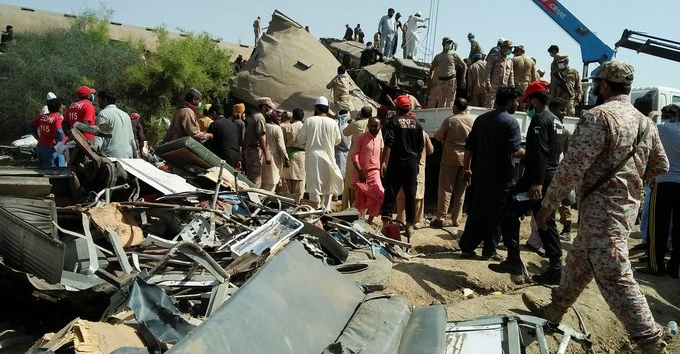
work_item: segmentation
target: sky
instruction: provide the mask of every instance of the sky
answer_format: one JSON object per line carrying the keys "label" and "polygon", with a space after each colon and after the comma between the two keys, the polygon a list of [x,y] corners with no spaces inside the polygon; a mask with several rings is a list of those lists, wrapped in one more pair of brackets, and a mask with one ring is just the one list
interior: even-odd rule
{"label": "sky", "polygon": [[[481,1],[441,0],[420,1],[416,0],[348,0],[331,2],[326,0],[260,0],[242,1],[220,0],[102,0],[98,2],[90,0],[0,0],[0,3],[62,13],[78,14],[87,9],[96,9],[103,5],[113,11],[113,21],[145,27],[165,26],[169,30],[180,29],[193,32],[206,32],[225,41],[252,45],[253,39],[252,22],[259,15],[265,28],[275,8],[303,25],[308,25],[312,34],[318,38],[327,37],[343,38],[346,23],[354,27],[358,22],[369,38],[376,32],[379,19],[392,7],[405,17],[418,11],[433,20],[423,34],[423,43],[430,43],[429,50],[441,51],[441,37],[450,36],[458,43],[458,52],[466,57],[469,52],[469,44],[466,39],[467,32],[473,32],[485,52],[495,45],[498,38],[502,37],[523,45],[528,55],[537,59],[538,67],[549,71],[550,58],[546,49],[552,44],[557,44],[563,53],[570,56],[570,65],[582,72],[581,52],[577,43],[530,0],[485,0]],[[680,0],[561,0],[562,5],[579,19],[605,43],[613,48],[625,28],[680,42]],[[634,86],[666,86],[680,88],[680,63],[620,48],[615,58],[633,65],[636,70]],[[434,19],[438,22],[435,32]]]}

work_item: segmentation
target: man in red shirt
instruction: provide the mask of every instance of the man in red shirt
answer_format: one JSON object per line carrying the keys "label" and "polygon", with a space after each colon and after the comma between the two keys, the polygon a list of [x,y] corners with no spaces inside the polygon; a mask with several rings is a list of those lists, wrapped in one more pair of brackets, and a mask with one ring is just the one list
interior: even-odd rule
{"label": "man in red shirt", "polygon": [[33,119],[31,125],[35,128],[34,135],[38,138],[37,151],[39,159],[40,168],[57,167],[61,167],[65,166],[65,159],[63,155],[56,152],[55,146],[58,142],[66,140],[62,127],[63,118],[60,113],[61,104],[58,98],[47,100],[47,105],[49,113],[39,116]]}
{"label": "man in red shirt", "polygon": [[[69,130],[77,122],[82,122],[93,127],[95,124],[96,114],[93,102],[95,96],[96,90],[87,86],[80,86],[76,91],[76,95],[80,98],[70,105],[66,113],[66,122]],[[83,133],[83,136],[91,143],[95,137],[91,134]]]}

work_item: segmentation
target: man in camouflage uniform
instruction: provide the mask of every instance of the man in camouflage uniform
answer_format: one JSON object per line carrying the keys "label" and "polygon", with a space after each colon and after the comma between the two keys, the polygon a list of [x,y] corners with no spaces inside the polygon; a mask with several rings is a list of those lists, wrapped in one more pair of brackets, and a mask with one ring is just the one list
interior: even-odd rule
{"label": "man in camouflage uniform", "polygon": [[567,103],[567,116],[575,116],[575,106],[581,102],[583,94],[579,72],[575,69],[569,66],[569,56],[557,54],[554,59],[557,63],[557,70],[551,78],[550,89],[552,98],[559,98],[564,99]]}
{"label": "man in camouflage uniform", "polygon": [[[546,303],[535,294],[527,293],[523,295],[524,303],[532,312],[553,322],[559,322],[593,278],[610,308],[622,323],[633,341],[637,343],[643,353],[666,353],[661,330],[657,327],[647,302],[634,278],[628,255],[627,239],[634,224],[642,195],[643,184],[668,170],[669,164],[656,128],[651,122],[634,108],[628,99],[635,70],[629,65],[615,60],[602,64],[594,78],[593,92],[605,103],[583,113],[579,124],[570,141],[569,148],[559,167],[542,203],[536,219],[539,227],[546,229],[546,222],[570,191],[576,187],[580,218],[578,233],[568,254],[560,285],[552,290],[552,302]],[[616,167],[633,149],[637,140],[641,140],[634,155],[608,180],[589,195],[584,195],[600,178]]]}
{"label": "man in camouflage uniform", "polygon": [[485,88],[487,96],[486,107],[490,108],[495,106],[495,99],[496,93],[500,87],[507,86],[514,86],[514,81],[513,60],[509,56],[512,52],[513,43],[509,40],[504,40],[501,44],[498,54],[491,55],[487,58],[486,71],[486,79]]}
{"label": "man in camouflage uniform", "polygon": [[428,108],[447,107],[452,107],[456,93],[457,85],[457,69],[462,70],[461,77],[462,78],[460,85],[463,89],[466,85],[465,78],[466,77],[467,67],[459,55],[455,52],[453,40],[449,37],[444,37],[442,43],[443,47],[443,51],[435,56],[431,64],[429,76],[430,78],[430,91],[428,97]]}
{"label": "man in camouflage uniform", "polygon": [[470,43],[471,48],[469,54],[468,59],[473,60],[474,56],[477,54],[483,55],[483,51],[481,47],[477,41],[476,42],[475,37],[473,33],[468,33],[467,37]]}
{"label": "man in camouflage uniform", "polygon": [[[519,45],[514,48],[513,68],[514,78],[514,84],[517,90],[523,93],[525,92],[530,82],[538,81],[538,74],[536,70],[536,63],[529,57],[525,55],[525,51],[523,45]],[[520,110],[524,110],[525,105],[523,102],[519,107]]]}
{"label": "man in camouflage uniform", "polygon": [[467,73],[467,87],[470,106],[482,107],[484,106],[486,97],[485,84],[486,79],[485,72],[486,62],[483,58],[483,54],[475,54],[472,59],[472,63],[469,67]]}

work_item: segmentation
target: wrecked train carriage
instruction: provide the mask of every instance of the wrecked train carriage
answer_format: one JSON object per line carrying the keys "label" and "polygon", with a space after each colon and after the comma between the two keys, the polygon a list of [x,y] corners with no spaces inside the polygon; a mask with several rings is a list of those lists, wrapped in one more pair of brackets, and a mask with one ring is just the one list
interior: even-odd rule
{"label": "wrecked train carriage", "polygon": [[[333,93],[325,87],[336,75],[340,62],[315,38],[298,23],[279,11],[275,11],[266,33],[260,39],[252,55],[241,71],[231,79],[231,93],[236,99],[252,106],[257,106],[258,99],[262,97],[270,97],[278,109],[290,111],[296,108],[304,109],[306,117],[312,115],[315,100],[320,96],[328,97],[333,111],[337,112],[338,108],[333,102]],[[350,94],[355,113],[366,105],[377,108],[377,104],[363,93],[355,83],[351,81],[352,88]]]}
{"label": "wrecked train carriage", "polygon": [[395,57],[387,60],[363,67],[361,65],[361,52],[366,49],[365,44],[353,41],[346,41],[333,38],[321,38],[320,41],[347,70],[363,92],[377,102],[384,102],[387,95],[393,98],[402,93],[407,93],[413,95],[422,103],[426,102],[428,87],[427,88],[430,64],[407,59],[403,59]]}
{"label": "wrecked train carriage", "polygon": [[393,98],[400,94],[405,93],[412,95],[417,98],[419,102],[424,105],[427,100],[429,65],[408,59],[393,58],[389,60],[364,67],[358,74],[357,81],[362,90],[370,97],[383,103],[387,95]]}

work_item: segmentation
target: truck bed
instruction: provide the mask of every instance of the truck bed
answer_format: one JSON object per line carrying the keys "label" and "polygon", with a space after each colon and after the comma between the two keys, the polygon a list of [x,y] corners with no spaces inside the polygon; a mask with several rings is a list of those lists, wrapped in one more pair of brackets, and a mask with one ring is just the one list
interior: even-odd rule
{"label": "truck bed", "polygon": [[[422,125],[425,132],[427,132],[430,137],[434,137],[434,134],[446,118],[452,115],[452,108],[448,107],[443,108],[435,108],[423,109],[414,111]],[[531,119],[523,112],[518,111],[513,115],[520,125],[523,139],[526,135],[527,130]],[[565,127],[571,132],[573,133],[579,120],[577,117],[565,117],[564,122]],[[476,107],[470,106],[468,109],[468,114],[474,117],[476,117],[490,110],[490,109],[482,107]]]}

